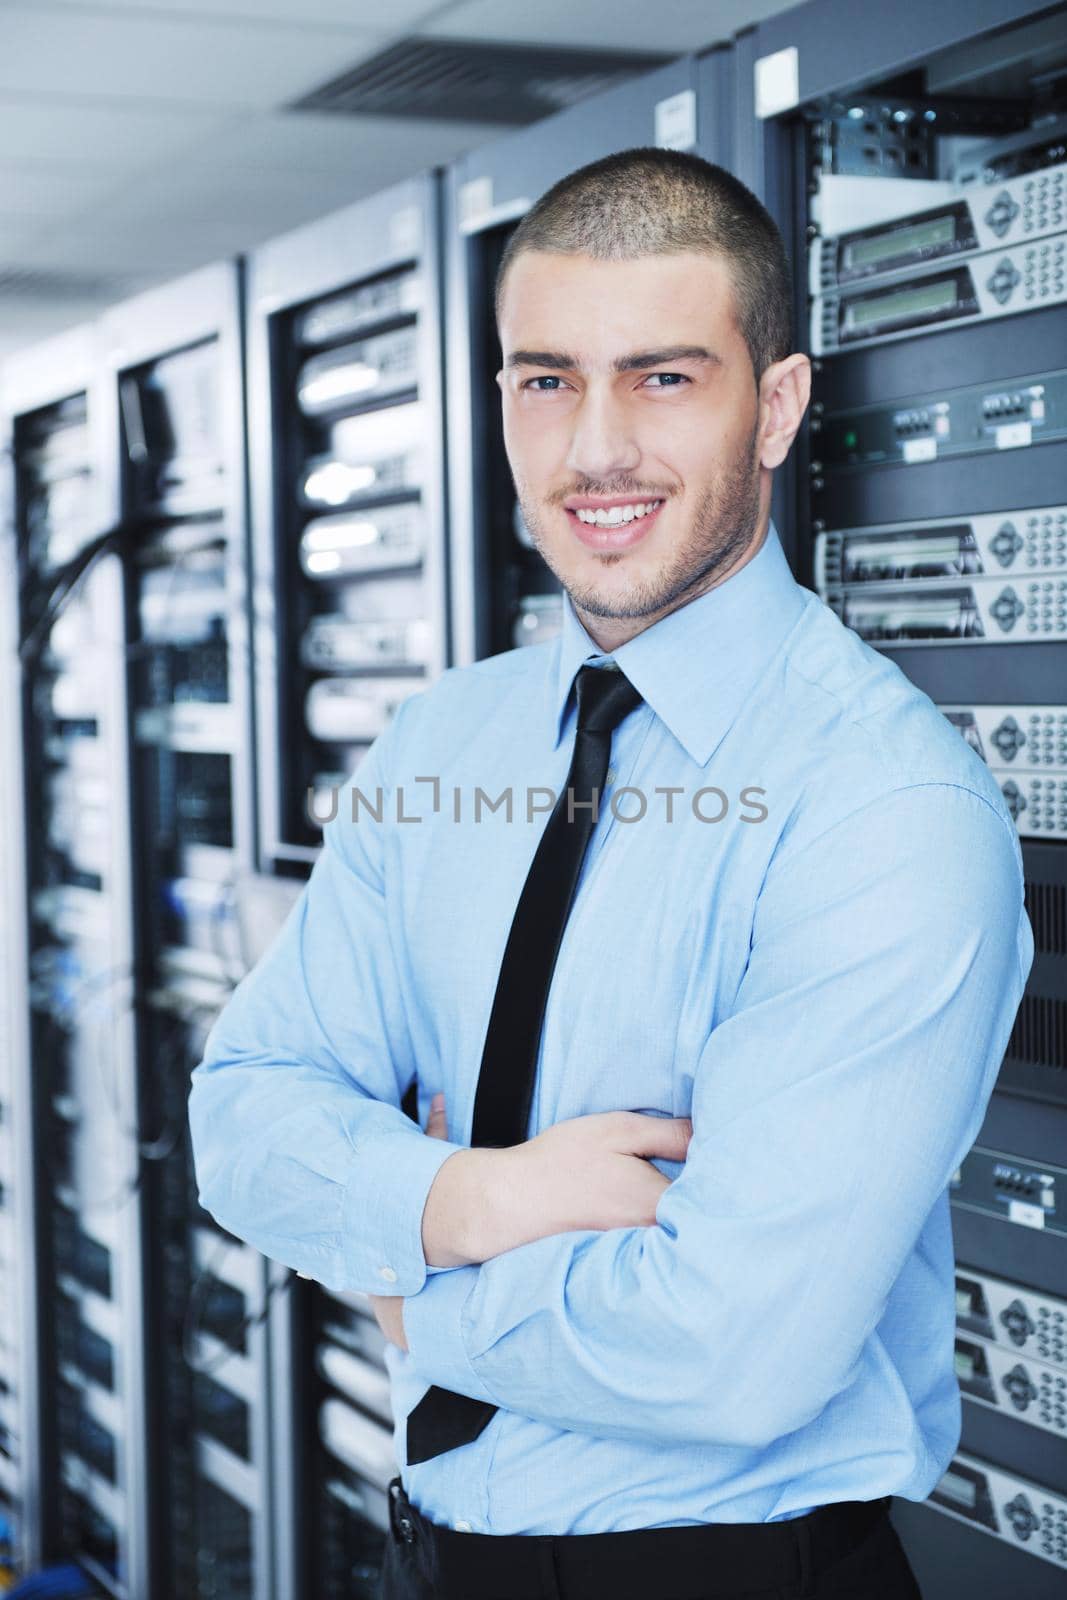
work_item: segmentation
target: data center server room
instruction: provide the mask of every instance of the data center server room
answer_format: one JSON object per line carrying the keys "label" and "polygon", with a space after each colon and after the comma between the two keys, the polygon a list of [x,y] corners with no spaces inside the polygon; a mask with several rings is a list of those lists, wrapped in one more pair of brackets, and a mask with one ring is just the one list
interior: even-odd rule
{"label": "data center server room", "polygon": [[1067,1592],[1067,5],[1010,0],[540,0],[2,0],[0,32],[0,1597],[32,1600],[1061,1600]]}

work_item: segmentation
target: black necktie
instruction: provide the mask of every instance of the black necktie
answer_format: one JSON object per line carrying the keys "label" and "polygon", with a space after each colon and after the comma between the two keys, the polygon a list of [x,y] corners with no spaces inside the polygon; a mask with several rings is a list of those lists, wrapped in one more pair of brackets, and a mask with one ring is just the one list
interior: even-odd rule
{"label": "black necktie", "polygon": [[[506,1147],[526,1140],[544,1012],[555,963],[586,849],[594,827],[593,795],[598,806],[609,763],[612,732],[625,716],[642,702],[642,697],[619,669],[580,667],[575,682],[578,712],[574,751],[565,785],[549,818],[521,892],[504,953],[483,1051],[474,1109],[471,1145]],[[498,1407],[433,1385],[407,1416],[407,1462],[416,1464],[477,1438]]]}

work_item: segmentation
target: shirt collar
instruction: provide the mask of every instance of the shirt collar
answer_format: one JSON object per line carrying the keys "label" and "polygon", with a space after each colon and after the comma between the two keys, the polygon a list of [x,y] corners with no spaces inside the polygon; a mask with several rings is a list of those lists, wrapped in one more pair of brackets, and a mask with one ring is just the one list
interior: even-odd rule
{"label": "shirt collar", "polygon": [[805,606],[810,594],[794,580],[773,521],[755,556],[722,583],[666,615],[607,656],[589,635],[564,591],[562,629],[558,639],[557,670],[548,674],[553,749],[560,744],[574,677],[585,661],[615,661],[698,766],[705,765],[737,716],[763,670]]}

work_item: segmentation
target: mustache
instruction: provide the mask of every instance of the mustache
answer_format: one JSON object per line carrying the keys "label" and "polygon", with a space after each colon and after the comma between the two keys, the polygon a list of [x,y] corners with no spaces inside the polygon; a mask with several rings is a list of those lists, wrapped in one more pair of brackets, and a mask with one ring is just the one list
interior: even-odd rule
{"label": "mustache", "polygon": [[563,489],[555,491],[546,497],[547,503],[561,506],[564,501],[573,496],[606,497],[630,496],[663,499],[671,497],[675,491],[669,488],[619,479],[598,481],[589,479],[583,479]]}

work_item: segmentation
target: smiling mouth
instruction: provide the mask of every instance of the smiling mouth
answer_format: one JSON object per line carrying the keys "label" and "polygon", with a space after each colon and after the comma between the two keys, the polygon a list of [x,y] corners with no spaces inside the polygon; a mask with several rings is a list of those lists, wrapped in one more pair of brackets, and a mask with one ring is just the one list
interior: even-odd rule
{"label": "smiling mouth", "polygon": [[620,553],[643,544],[658,524],[658,516],[666,502],[665,497],[642,500],[618,500],[614,503],[596,505],[582,502],[576,498],[576,502],[565,507],[576,540],[594,554]]}
{"label": "smiling mouth", "polygon": [[610,527],[619,527],[637,520],[641,520],[656,511],[664,502],[662,498],[650,500],[627,502],[606,507],[580,506],[570,506],[565,508],[581,522],[589,526]]}

